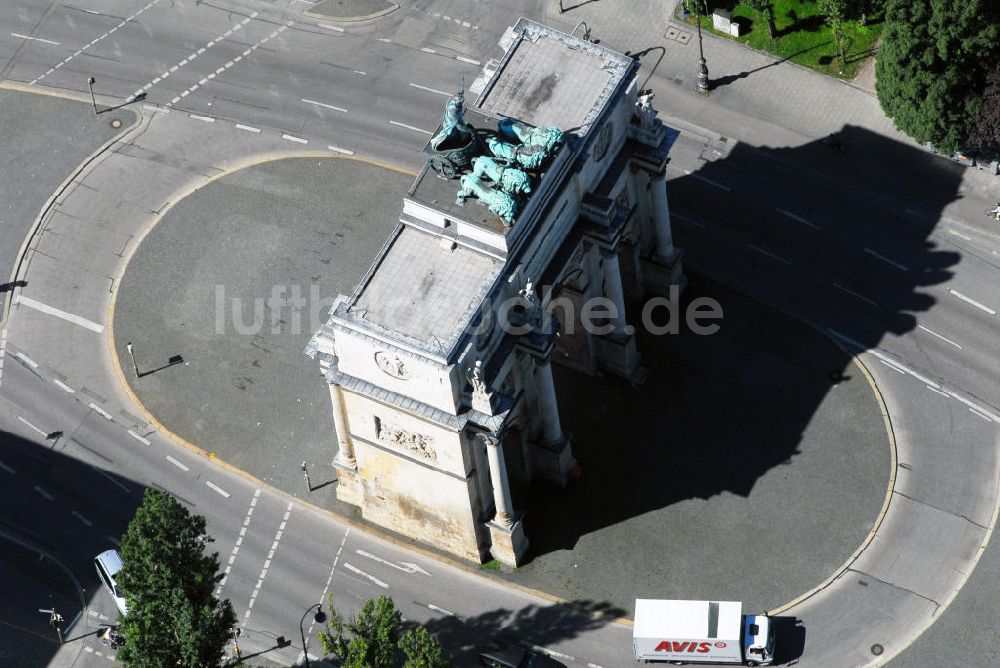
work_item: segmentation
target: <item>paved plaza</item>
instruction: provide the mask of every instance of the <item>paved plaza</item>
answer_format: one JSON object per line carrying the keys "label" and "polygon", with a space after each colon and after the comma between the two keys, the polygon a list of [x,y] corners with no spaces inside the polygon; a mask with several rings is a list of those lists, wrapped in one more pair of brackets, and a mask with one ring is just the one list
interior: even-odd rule
{"label": "paved plaza", "polygon": [[[583,469],[583,478],[564,491],[540,482],[527,487],[515,482],[515,506],[527,509],[525,524],[533,546],[529,563],[514,573],[491,573],[564,598],[606,602],[628,611],[635,596],[743,599],[752,608],[772,608],[808,590],[832,573],[863,541],[883,504],[890,454],[881,413],[868,382],[847,356],[820,334],[707,279],[693,275],[687,297],[710,296],[720,302],[726,315],[717,336],[646,336],[640,344],[650,379],[638,389],[616,379],[587,377],[559,367],[556,377],[564,425],[576,434],[573,449]],[[352,290],[394,224],[410,176],[357,161],[301,158],[266,163],[224,176],[176,204],[146,238],[129,265],[118,295],[115,320],[116,349],[123,369],[131,369],[124,343],[132,341],[142,376],[128,381],[148,410],[171,431],[272,485],[351,516],[351,507],[335,502],[332,483],[308,493],[299,465],[306,459],[314,488],[333,480],[334,433],[325,383],[302,350],[327,305],[315,301]],[[277,290],[280,297],[300,295],[305,304],[269,303]]]}

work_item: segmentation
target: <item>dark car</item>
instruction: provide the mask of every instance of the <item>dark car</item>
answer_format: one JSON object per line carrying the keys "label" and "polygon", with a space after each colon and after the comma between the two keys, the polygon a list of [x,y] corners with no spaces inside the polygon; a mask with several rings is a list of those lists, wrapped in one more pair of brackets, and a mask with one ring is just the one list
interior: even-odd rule
{"label": "dark car", "polygon": [[513,645],[502,645],[496,644],[480,653],[480,664],[493,668],[565,668],[563,664],[556,661],[549,656]]}

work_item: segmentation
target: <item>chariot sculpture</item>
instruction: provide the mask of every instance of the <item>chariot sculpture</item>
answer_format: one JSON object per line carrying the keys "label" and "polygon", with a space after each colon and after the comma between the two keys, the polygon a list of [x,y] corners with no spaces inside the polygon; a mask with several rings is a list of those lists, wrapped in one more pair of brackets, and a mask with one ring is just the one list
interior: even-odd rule
{"label": "chariot sculpture", "polygon": [[451,97],[446,104],[440,129],[431,138],[424,150],[424,154],[428,164],[435,173],[445,178],[455,178],[468,167],[479,143],[474,128],[467,123],[464,117],[464,91],[460,89],[457,94]]}

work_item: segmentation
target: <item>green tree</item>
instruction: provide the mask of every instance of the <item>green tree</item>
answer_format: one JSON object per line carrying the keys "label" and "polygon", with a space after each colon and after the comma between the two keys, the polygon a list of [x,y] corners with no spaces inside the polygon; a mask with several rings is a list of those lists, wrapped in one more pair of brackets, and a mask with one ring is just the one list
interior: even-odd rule
{"label": "green tree", "polygon": [[970,125],[980,110],[979,97],[985,86],[986,72],[1000,54],[1000,4],[994,0],[887,0],[885,6],[885,22],[880,50],[876,63],[876,92],[882,108],[899,129],[920,143],[932,143],[943,152],[950,153],[961,148],[969,134]]}
{"label": "green tree", "polygon": [[406,658],[403,668],[451,668],[452,662],[440,645],[425,627],[421,626],[405,632],[400,636],[400,646]]}
{"label": "green tree", "polygon": [[765,20],[770,38],[774,39],[776,35],[776,31],[773,4],[770,0],[741,0],[741,3],[759,15]]}
{"label": "green tree", "polygon": [[824,16],[831,29],[834,40],[837,58],[840,62],[842,67],[846,62],[846,37],[844,27],[844,23],[847,10],[847,0],[817,0],[817,5],[820,11]]}
{"label": "green tree", "polygon": [[212,592],[221,578],[217,553],[206,554],[205,549],[213,539],[205,533],[205,518],[190,513],[168,493],[148,488],[122,540],[121,553],[124,566],[117,579],[128,606],[127,613],[118,623],[126,641],[116,656],[129,668],[202,668],[220,666],[236,617],[229,600],[219,601]]}
{"label": "green tree", "polygon": [[345,618],[335,610],[331,595],[330,606],[329,631],[323,631],[317,634],[325,652],[334,656],[343,668],[391,668],[397,665],[397,655],[402,651],[406,658],[404,668],[450,668],[451,662],[437,642],[425,628],[421,627],[401,633],[402,617],[389,596],[381,596],[376,601],[368,600],[354,617]]}
{"label": "green tree", "polygon": [[1000,155],[1000,60],[995,60],[991,70],[987,72],[984,89],[978,101],[979,111],[971,126],[967,143],[970,149],[980,155],[987,155],[991,157]]}

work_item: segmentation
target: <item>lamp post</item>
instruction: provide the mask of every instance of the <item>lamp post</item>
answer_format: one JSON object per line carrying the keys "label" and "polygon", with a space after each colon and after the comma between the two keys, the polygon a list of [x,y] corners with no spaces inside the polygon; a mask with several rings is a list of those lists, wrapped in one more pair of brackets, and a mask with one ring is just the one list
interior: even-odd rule
{"label": "lamp post", "polygon": [[129,354],[133,365],[135,377],[138,379],[140,375],[134,354],[133,348],[133,344],[131,342],[127,342],[126,345],[127,351]]}
{"label": "lamp post", "polygon": [[318,609],[314,616],[314,622],[321,624],[326,621],[326,615],[322,608],[322,603],[317,603],[306,609],[300,621],[300,634],[302,642],[303,656],[304,654],[306,668],[311,668],[303,627],[304,622],[306,617],[313,608]]}
{"label": "lamp post", "polygon": [[96,104],[96,100],[93,87],[96,79],[92,76],[88,78],[88,85],[92,100],[93,108],[95,116],[99,115],[98,114],[98,109]]}
{"label": "lamp post", "polygon": [[700,21],[701,17],[700,9],[702,0],[695,0],[696,14],[696,19],[699,48],[699,65],[697,89],[701,94],[709,94],[709,74],[703,50],[701,23]]}

